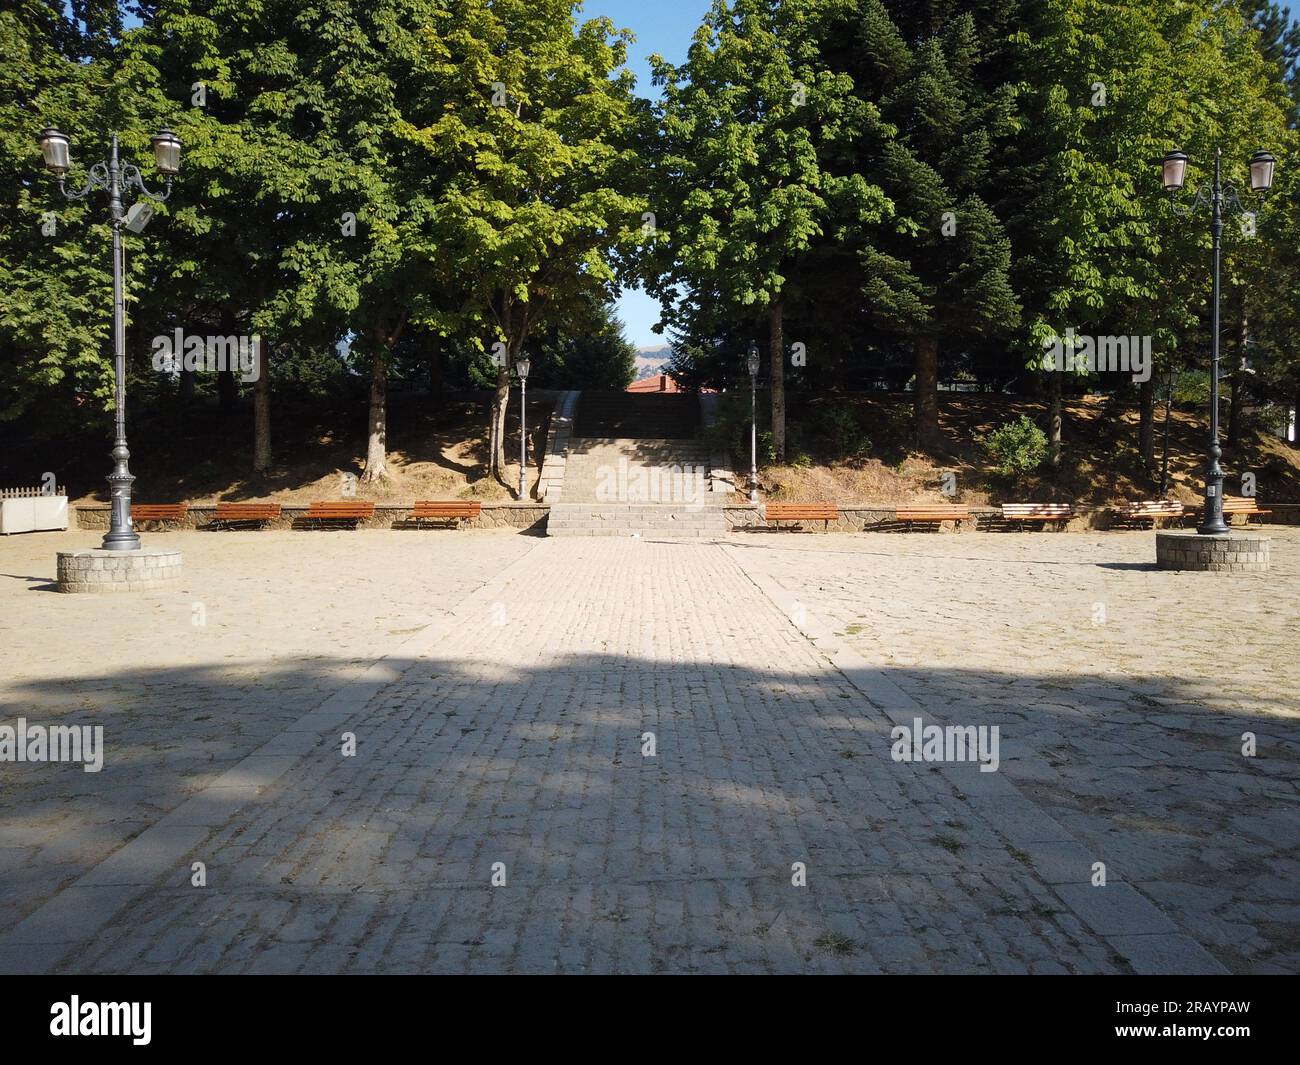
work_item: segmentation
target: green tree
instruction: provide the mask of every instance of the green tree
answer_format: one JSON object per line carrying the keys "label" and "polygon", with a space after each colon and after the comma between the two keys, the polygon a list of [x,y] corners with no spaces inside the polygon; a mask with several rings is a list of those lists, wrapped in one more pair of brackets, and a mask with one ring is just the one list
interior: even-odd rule
{"label": "green tree", "polygon": [[494,353],[496,387],[490,425],[491,470],[499,476],[504,462],[504,424],[511,369],[528,338],[540,329],[582,319],[591,300],[609,297],[616,283],[614,256],[634,243],[645,202],[628,190],[635,167],[632,75],[625,68],[628,34],[603,17],[578,24],[571,0],[500,0],[456,4],[444,36],[441,74],[447,82],[445,109],[419,136],[446,176],[435,193],[432,216],[442,282],[464,284],[466,298],[455,313],[447,312],[441,320],[462,330],[477,326],[476,345]]}
{"label": "green tree", "polygon": [[864,0],[858,17],[859,49],[854,74],[857,91],[878,108],[884,120],[880,136],[871,147],[880,183],[897,207],[896,219],[878,226],[861,252],[864,291],[873,317],[882,328],[913,340],[915,356],[914,417],[918,445],[932,449],[939,447],[937,393],[941,337],[962,341],[1010,333],[1019,318],[1019,305],[1010,283],[1011,245],[1001,223],[988,204],[992,141],[1010,133],[1014,102],[1012,85],[986,86],[980,76],[983,49],[971,11],[955,12],[952,5],[936,5],[934,13],[918,10],[906,24],[879,0]]}
{"label": "green tree", "polygon": [[529,340],[525,348],[531,359],[530,382],[538,387],[619,390],[625,389],[633,380],[635,372],[636,347],[623,336],[623,325],[615,315],[612,305],[591,298],[584,315],[576,315],[564,324],[545,327]]}
{"label": "green tree", "polygon": [[746,323],[762,318],[767,323],[773,436],[777,462],[786,460],[784,315],[791,301],[815,295],[800,283],[815,243],[882,218],[890,206],[880,190],[861,173],[833,165],[872,120],[871,110],[857,106],[850,79],[829,69],[819,56],[818,32],[829,6],[812,0],[776,3],[771,0],[715,0],[689,51],[686,63],[678,67],[652,56],[654,78],[664,86],[654,196],[660,235],[646,266],[647,289],[664,300],[670,324],[687,328],[709,304]]}
{"label": "green tree", "polygon": [[[84,23],[71,20],[60,0],[22,0],[0,14],[0,177],[4,199],[0,243],[0,420],[14,420],[40,405],[54,425],[109,409],[112,401],[111,278],[111,238],[106,197],[97,190],[84,200],[67,201],[43,166],[36,138],[47,123],[58,127],[70,138],[73,168],[66,181],[71,190],[83,186],[91,163],[107,156],[111,131],[122,132],[122,151],[148,165],[148,127],[110,58],[119,27],[116,3],[82,4]],[[150,269],[148,243],[127,237],[128,294],[138,293]]]}

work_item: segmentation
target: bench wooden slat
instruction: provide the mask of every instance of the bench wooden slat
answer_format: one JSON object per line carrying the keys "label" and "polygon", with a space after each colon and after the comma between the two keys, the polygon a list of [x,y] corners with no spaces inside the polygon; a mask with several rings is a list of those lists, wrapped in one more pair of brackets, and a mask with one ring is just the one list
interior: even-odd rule
{"label": "bench wooden slat", "polygon": [[448,518],[471,519],[480,515],[482,505],[480,501],[435,501],[426,500],[415,502],[412,509],[412,517],[438,519]]}
{"label": "bench wooden slat", "polygon": [[[1260,507],[1257,499],[1253,497],[1238,497],[1224,496],[1222,503],[1222,511],[1224,515],[1240,514],[1246,518],[1248,525],[1250,517],[1257,517],[1270,516],[1274,511]],[[1192,518],[1199,517],[1204,509],[1204,504],[1187,505],[1185,515]]]}
{"label": "bench wooden slat", "polygon": [[373,517],[376,504],[372,501],[317,501],[309,504],[308,510],[301,520],[308,522],[325,523],[349,522],[353,525],[362,520],[367,520]]}
{"label": "bench wooden slat", "polygon": [[896,520],[909,522],[952,521],[962,521],[970,519],[969,506],[960,504],[911,504],[896,508]]}
{"label": "bench wooden slat", "polygon": [[366,518],[374,516],[375,502],[312,502],[309,506],[306,517],[349,517]]}
{"label": "bench wooden slat", "polygon": [[184,520],[188,511],[188,504],[136,504],[131,507],[131,520],[178,521]]}
{"label": "bench wooden slat", "polygon": [[1117,509],[1124,514],[1134,516],[1142,516],[1153,515],[1162,516],[1182,514],[1184,508],[1181,502],[1174,500],[1156,500],[1154,501],[1141,501],[1125,503]]}
{"label": "bench wooden slat", "polygon": [[222,521],[259,521],[272,520],[278,518],[281,512],[281,504],[239,503],[218,503],[215,515],[215,520]]}
{"label": "bench wooden slat", "polygon": [[771,520],[822,520],[826,521],[838,519],[838,508],[832,504],[771,503],[765,505],[765,517]]}
{"label": "bench wooden slat", "polygon": [[1037,522],[1042,523],[1067,521],[1073,514],[1072,505],[1063,503],[1002,503],[1001,508],[1002,520],[1010,522]]}
{"label": "bench wooden slat", "polygon": [[251,525],[261,525],[279,518],[281,514],[281,503],[248,503],[218,502],[214,516],[208,528],[216,526]]}
{"label": "bench wooden slat", "polygon": [[1184,517],[1184,505],[1178,500],[1142,500],[1140,501],[1130,501],[1113,508],[1118,519],[1123,522],[1151,521],[1153,528],[1160,519],[1176,519]]}
{"label": "bench wooden slat", "polygon": [[777,522],[787,521],[791,522],[822,521],[827,529],[831,521],[838,521],[839,513],[836,505],[823,503],[766,503],[764,509],[764,517],[766,521]]}
{"label": "bench wooden slat", "polygon": [[1001,508],[1003,519],[1020,520],[1059,520],[1072,516],[1072,504],[1042,503],[1002,503]]}

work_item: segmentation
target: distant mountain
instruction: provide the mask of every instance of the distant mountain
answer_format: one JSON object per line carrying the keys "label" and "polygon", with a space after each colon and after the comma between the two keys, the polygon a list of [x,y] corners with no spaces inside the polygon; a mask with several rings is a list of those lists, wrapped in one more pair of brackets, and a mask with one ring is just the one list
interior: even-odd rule
{"label": "distant mountain", "polygon": [[637,349],[635,362],[636,370],[636,380],[640,380],[663,373],[671,357],[671,345],[663,344],[661,345],[641,347]]}

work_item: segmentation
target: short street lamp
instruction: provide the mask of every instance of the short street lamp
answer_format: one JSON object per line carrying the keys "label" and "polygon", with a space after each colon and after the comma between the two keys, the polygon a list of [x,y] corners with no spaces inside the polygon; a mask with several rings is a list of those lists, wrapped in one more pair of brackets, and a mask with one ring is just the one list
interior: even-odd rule
{"label": "short street lamp", "polygon": [[526,469],[527,455],[526,410],[526,384],[530,369],[530,362],[528,358],[522,356],[516,360],[515,367],[520,381],[521,393],[521,463],[519,487],[519,501],[524,501],[526,497]]}
{"label": "short street lamp", "polygon": [[[1170,151],[1162,160],[1162,182],[1176,213],[1183,218],[1189,216],[1199,207],[1209,206],[1211,210],[1212,259],[1210,434],[1203,520],[1197,531],[1201,535],[1224,535],[1230,531],[1223,517],[1222,489],[1224,476],[1220,463],[1222,452],[1219,441],[1220,277],[1224,206],[1244,211],[1235,189],[1221,183],[1221,150],[1216,150],[1212,185],[1199,187],[1190,206],[1179,205],[1174,198],[1184,185],[1189,156],[1179,151]],[[1254,153],[1249,161],[1250,185],[1253,192],[1264,193],[1271,187],[1276,160],[1269,152],[1261,150]]]}
{"label": "short street lamp", "polygon": [[760,366],[760,357],[758,345],[752,340],[748,350],[747,361],[747,367],[751,380],[751,460],[750,483],[750,504],[758,505],[758,486],[756,458],[757,454],[756,437],[756,384]]}
{"label": "short street lamp", "polygon": [[123,210],[122,197],[124,190],[134,188],[141,197],[156,202],[169,198],[174,177],[179,172],[181,141],[166,127],[151,139],[157,169],[165,178],[165,190],[158,195],[146,189],[138,166],[120,163],[117,133],[112,134],[110,159],[92,164],[86,185],[78,191],[68,190],[65,177],[70,167],[69,139],[55,128],[46,127],[39,139],[45,165],[57,178],[60,190],[69,199],[84,199],[96,188],[108,194],[112,236],[114,373],[115,379],[115,443],[111,454],[115,467],[107,479],[110,487],[111,513],[110,529],[101,542],[104,550],[138,550],[141,543],[131,523],[131,485],[134,479],[128,468],[129,456],[125,428],[125,356],[124,291],[121,231],[124,225],[137,232],[143,229],[151,210],[138,203],[128,213]]}

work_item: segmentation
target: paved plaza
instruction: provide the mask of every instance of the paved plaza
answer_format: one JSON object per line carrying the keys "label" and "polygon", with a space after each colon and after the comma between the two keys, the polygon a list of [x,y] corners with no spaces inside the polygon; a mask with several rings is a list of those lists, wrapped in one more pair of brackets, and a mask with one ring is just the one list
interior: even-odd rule
{"label": "paved plaza", "polygon": [[[715,542],[438,532],[155,534],[146,543],[181,547],[187,568],[179,590],[102,597],[52,591],[55,551],[96,545],[97,533],[39,534],[0,540],[1,723],[103,725],[104,769],[88,774],[79,764],[0,763],[0,972],[1300,972],[1300,669],[1295,651],[1300,531],[1273,527],[1273,570],[1266,575],[1157,572],[1152,534],[739,534]],[[891,729],[924,723],[999,728],[999,767],[893,759]]]}

